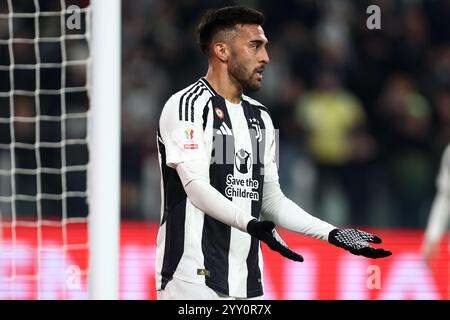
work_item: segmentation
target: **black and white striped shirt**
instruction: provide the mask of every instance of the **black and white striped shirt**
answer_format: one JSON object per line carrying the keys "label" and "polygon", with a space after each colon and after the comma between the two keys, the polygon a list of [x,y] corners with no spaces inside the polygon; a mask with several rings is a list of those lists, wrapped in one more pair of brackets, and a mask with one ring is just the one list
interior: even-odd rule
{"label": "black and white striped shirt", "polygon": [[241,103],[233,104],[217,94],[205,79],[201,78],[195,83],[173,95],[166,103],[161,115],[157,139],[162,176],[161,185],[162,202],[160,226],[157,239],[156,270],[157,289],[164,289],[168,282],[174,277],[193,283],[204,283],[213,289],[228,296],[248,298],[263,295],[263,262],[259,241],[248,234],[225,224],[209,216],[194,206],[188,198],[175,168],[180,163],[188,161],[206,161],[209,165],[209,183],[242,210],[257,218],[260,214],[262,203],[264,182],[268,180],[279,180],[275,160],[275,131],[267,109],[255,100],[243,95]]}

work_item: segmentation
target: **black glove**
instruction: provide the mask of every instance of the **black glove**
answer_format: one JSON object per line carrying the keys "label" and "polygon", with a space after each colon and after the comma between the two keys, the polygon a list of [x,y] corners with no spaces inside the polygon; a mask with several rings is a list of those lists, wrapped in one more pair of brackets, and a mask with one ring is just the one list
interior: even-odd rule
{"label": "black glove", "polygon": [[381,258],[389,256],[393,253],[390,252],[380,248],[376,249],[369,244],[369,242],[378,244],[382,242],[380,238],[371,234],[367,232],[355,229],[333,229],[329,234],[328,239],[329,243],[347,250],[353,254],[357,255],[361,255],[370,258]]}
{"label": "black glove", "polygon": [[260,221],[253,219],[248,223],[247,228],[247,232],[252,236],[267,244],[269,248],[280,253],[283,256],[291,260],[303,262],[304,260],[302,256],[290,250],[286,244],[278,235],[275,230],[275,224],[270,221]]}

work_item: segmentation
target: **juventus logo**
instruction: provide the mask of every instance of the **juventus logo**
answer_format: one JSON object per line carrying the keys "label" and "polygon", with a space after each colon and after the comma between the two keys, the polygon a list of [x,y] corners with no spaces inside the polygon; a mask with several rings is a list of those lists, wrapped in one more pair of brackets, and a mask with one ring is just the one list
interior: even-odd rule
{"label": "juventus logo", "polygon": [[256,134],[256,138],[258,142],[261,142],[262,138],[261,132],[260,125],[259,121],[255,118],[250,118],[252,119],[249,119],[251,125],[255,130]]}

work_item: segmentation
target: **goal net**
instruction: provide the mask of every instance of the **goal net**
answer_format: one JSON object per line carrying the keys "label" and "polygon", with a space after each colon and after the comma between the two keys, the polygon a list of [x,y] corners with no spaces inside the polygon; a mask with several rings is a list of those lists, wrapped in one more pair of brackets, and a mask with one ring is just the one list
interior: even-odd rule
{"label": "goal net", "polygon": [[88,169],[90,162],[90,133],[88,120],[91,113],[91,5],[88,0],[71,1],[67,0],[0,0],[0,299],[88,299],[87,275],[89,266],[88,223],[89,202],[88,197]]}

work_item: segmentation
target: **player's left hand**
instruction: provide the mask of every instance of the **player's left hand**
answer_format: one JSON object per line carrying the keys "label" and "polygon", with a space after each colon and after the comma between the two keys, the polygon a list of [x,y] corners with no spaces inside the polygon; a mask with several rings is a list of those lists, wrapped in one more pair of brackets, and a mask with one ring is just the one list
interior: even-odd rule
{"label": "player's left hand", "polygon": [[380,238],[367,232],[356,229],[333,229],[329,234],[328,238],[328,242],[334,245],[342,248],[356,255],[361,255],[373,259],[386,257],[392,255],[392,252],[379,248],[375,248],[370,245],[369,242],[378,244],[382,242]]}
{"label": "player's left hand", "polygon": [[253,219],[248,223],[247,228],[248,233],[252,236],[262,241],[268,245],[270,249],[279,252],[283,256],[291,260],[300,262],[304,261],[303,257],[299,254],[291,250],[287,245],[281,238],[275,230],[275,224],[271,221],[258,221],[257,219]]}

